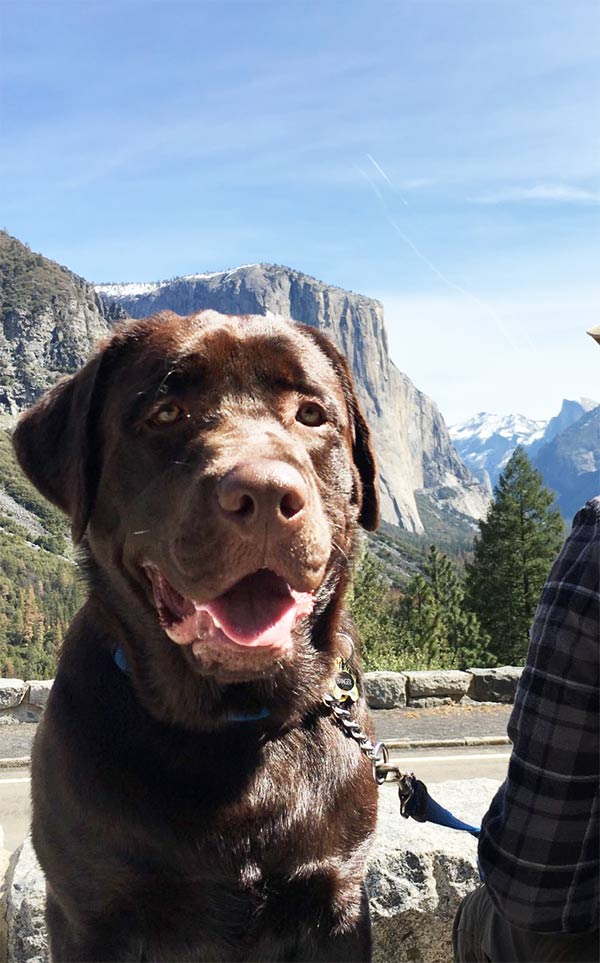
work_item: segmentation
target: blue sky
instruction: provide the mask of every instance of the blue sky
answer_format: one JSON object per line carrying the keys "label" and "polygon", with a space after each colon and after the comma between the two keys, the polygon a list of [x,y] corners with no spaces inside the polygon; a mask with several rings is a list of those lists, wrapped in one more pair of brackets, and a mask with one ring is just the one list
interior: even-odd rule
{"label": "blue sky", "polygon": [[598,268],[600,197],[598,122],[600,114],[600,5],[586,0],[423,0],[388,2],[316,2],[135,0],[3,2],[0,38],[0,113],[4,146],[0,170],[2,225],[36,249],[94,281],[150,280],[262,261],[284,263],[329,282],[380,298],[384,302],[393,359],[439,404],[449,423],[483,410],[550,417],[564,397],[599,396],[600,352],[583,331],[600,320]]}

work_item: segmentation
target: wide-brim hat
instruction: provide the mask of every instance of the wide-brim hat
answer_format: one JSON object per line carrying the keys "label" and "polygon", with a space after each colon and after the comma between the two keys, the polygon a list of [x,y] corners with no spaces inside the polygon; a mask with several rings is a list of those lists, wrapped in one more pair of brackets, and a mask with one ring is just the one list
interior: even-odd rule
{"label": "wide-brim hat", "polygon": [[589,329],[587,332],[594,340],[600,344],[600,324]]}

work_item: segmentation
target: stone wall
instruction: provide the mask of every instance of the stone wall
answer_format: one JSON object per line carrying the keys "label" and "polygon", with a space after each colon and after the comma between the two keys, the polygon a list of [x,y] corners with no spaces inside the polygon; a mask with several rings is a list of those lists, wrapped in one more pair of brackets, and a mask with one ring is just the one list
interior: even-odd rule
{"label": "stone wall", "polygon": [[[452,960],[451,937],[453,918],[461,899],[478,884],[476,857],[476,840],[468,834],[429,824],[422,824],[400,817],[395,787],[387,784],[380,789],[378,826],[369,861],[367,882],[373,925],[374,946],[373,961],[379,963],[446,963]],[[0,957],[11,963],[49,963],[44,922],[45,881],[28,838],[12,860],[5,880],[0,915],[7,918],[6,946],[0,933]],[[499,784],[496,780],[480,779],[437,783],[433,788],[435,799],[467,822],[479,825]]]}
{"label": "stone wall", "polygon": [[4,723],[25,722],[37,722],[41,716],[52,685],[52,680],[39,681],[35,680],[0,679],[0,725]]}
{"label": "stone wall", "polygon": [[427,708],[443,705],[460,704],[471,704],[480,702],[513,703],[517,685],[522,671],[521,667],[506,666],[492,669],[473,668],[466,671],[445,670],[396,672],[379,671],[366,673],[365,685],[368,703],[372,709],[389,709],[398,707]]}
{"label": "stone wall", "polygon": [[[506,666],[492,669],[474,668],[465,671],[449,670],[395,672],[380,671],[367,673],[365,684],[367,699],[372,709],[385,709],[408,706],[413,708],[479,702],[510,703],[514,702],[516,687],[522,671],[520,667]],[[52,680],[43,681],[10,679],[0,679],[0,723],[25,722],[38,722],[52,686]]]}

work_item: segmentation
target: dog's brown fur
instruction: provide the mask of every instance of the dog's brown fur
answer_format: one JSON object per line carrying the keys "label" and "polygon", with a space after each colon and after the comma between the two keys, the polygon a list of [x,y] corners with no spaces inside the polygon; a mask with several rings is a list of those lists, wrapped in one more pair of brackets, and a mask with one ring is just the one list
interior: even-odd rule
{"label": "dog's brown fur", "polygon": [[[48,922],[53,960],[342,961],[370,959],[370,933],[363,879],[367,847],[375,823],[376,793],[368,760],[334,723],[322,703],[335,675],[335,656],[347,653],[349,625],[341,607],[355,549],[357,522],[372,530],[377,522],[377,482],[368,435],[344,360],[327,339],[311,328],[254,317],[232,318],[205,312],[185,319],[168,312],[122,327],[78,374],[59,383],[21,418],[13,438],[20,463],[37,488],[68,514],[88,572],[90,594],[65,638],[58,673],[33,752],[34,845],[48,880]],[[291,649],[275,658],[262,650],[217,649],[193,655],[190,645],[175,645],[161,628],[143,562],[159,565],[183,596],[210,600],[256,569],[272,569],[301,591],[315,593],[315,609],[296,624]],[[303,493],[292,519],[254,531],[220,508],[223,481],[258,464],[278,478],[290,467]],[[315,427],[299,422],[295,414],[305,402],[321,405],[326,420]],[[177,404],[183,415],[172,424],[159,424],[155,413],[164,404]],[[268,719],[232,723],[231,716],[267,708]],[[369,726],[363,698],[352,712],[362,727]],[[130,671],[120,671],[113,658],[117,646],[125,653]]]}

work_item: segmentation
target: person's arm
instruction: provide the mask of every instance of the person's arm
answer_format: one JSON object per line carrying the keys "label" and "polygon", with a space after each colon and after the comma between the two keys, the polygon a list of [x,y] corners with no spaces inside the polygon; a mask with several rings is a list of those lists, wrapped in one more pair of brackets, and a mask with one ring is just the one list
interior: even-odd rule
{"label": "person's arm", "polygon": [[542,594],[531,635],[531,643],[508,729],[513,745],[507,779],[493,800],[483,822],[479,845],[479,859],[486,885],[497,908],[515,926],[542,932],[581,932],[597,928],[600,846],[598,821],[600,752],[599,747],[600,549],[600,498],[596,498],[576,515],[572,532],[556,561]]}

